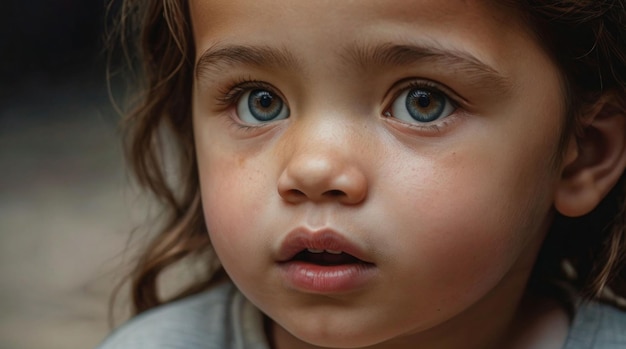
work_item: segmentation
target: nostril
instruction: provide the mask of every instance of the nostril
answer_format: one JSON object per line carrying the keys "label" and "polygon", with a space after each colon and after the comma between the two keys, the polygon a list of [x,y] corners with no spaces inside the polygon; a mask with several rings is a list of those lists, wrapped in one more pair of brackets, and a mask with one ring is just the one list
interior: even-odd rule
{"label": "nostril", "polygon": [[283,197],[289,201],[299,201],[306,197],[306,194],[300,190],[296,189],[292,189],[285,191],[282,195]]}
{"label": "nostril", "polygon": [[289,189],[289,194],[297,196],[306,196],[306,194],[300,190],[296,189],[291,189],[290,191]]}
{"label": "nostril", "polygon": [[338,197],[347,195],[342,191],[340,190],[331,190],[324,192],[324,194],[322,195],[333,197]]}

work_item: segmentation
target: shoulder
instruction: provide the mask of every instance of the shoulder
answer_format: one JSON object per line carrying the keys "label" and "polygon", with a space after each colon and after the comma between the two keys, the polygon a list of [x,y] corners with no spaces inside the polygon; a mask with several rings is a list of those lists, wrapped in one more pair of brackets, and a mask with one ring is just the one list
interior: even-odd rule
{"label": "shoulder", "polygon": [[[212,349],[243,348],[244,342],[250,340],[242,337],[252,337],[260,343],[254,348],[263,348],[262,327],[261,315],[248,303],[232,284],[228,283],[216,287],[206,292],[158,307],[137,316],[113,332],[97,349],[152,348],[157,349],[194,349],[207,348]],[[243,333],[241,327],[245,321],[252,322],[252,326],[248,325],[246,329],[253,328],[252,333]]]}
{"label": "shoulder", "polygon": [[626,348],[626,312],[618,309],[612,306],[594,302],[581,305],[577,311],[573,322],[565,349],[611,349]]}

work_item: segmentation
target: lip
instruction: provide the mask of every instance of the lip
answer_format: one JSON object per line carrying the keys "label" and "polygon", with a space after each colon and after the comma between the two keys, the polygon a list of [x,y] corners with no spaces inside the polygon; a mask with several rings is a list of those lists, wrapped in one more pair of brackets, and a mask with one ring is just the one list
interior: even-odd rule
{"label": "lip", "polygon": [[[336,231],[328,228],[312,231],[301,227],[289,233],[281,245],[278,253],[277,264],[285,286],[301,292],[317,294],[332,294],[352,292],[362,288],[372,281],[377,272],[376,265],[367,259],[366,254],[363,249]],[[296,255],[306,249],[340,251],[357,258],[360,262],[335,265],[322,265],[294,259]]]}
{"label": "lip", "polygon": [[320,229],[315,231],[304,228],[299,228],[290,232],[283,241],[278,252],[277,260],[280,264],[291,260],[300,252],[306,249],[327,250],[341,251],[351,255],[366,263],[374,264],[368,260],[364,251],[356,244],[351,241],[335,230],[328,228]]}

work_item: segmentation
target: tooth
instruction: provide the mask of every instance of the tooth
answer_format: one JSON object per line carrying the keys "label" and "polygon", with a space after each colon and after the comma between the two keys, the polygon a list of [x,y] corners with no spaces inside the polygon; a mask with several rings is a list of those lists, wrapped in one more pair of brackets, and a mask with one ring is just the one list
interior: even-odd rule
{"label": "tooth", "polygon": [[325,251],[320,249],[307,248],[307,251],[311,253],[322,253]]}
{"label": "tooth", "polygon": [[333,254],[337,255],[342,253],[342,251],[338,250],[330,250],[326,249],[325,252],[332,254]]}

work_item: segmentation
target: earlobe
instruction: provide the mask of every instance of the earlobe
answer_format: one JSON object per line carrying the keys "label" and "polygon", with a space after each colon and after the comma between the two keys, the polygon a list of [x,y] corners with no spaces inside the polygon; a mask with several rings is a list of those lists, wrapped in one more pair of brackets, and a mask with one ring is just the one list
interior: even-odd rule
{"label": "earlobe", "polygon": [[616,184],[626,168],[626,111],[616,98],[609,96],[600,100],[586,117],[586,121],[582,129],[582,133],[569,142],[562,168],[561,177],[555,193],[555,208],[563,215],[573,217],[585,215],[596,207]]}

